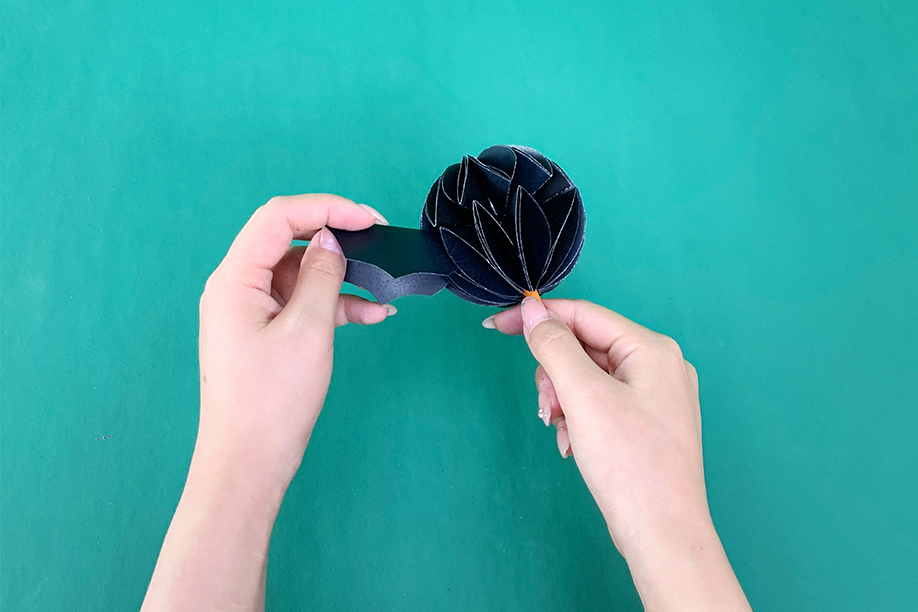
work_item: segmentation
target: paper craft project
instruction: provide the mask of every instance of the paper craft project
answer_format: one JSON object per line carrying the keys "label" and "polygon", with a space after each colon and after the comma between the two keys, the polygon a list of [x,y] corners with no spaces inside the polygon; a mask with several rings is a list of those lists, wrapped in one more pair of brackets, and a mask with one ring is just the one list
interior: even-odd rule
{"label": "paper craft project", "polygon": [[579,190],[559,166],[532,148],[512,145],[487,147],[478,157],[467,156],[445,170],[429,190],[418,230],[377,225],[362,231],[333,230],[348,261],[345,280],[369,291],[381,304],[407,294],[433,295],[443,288],[475,304],[504,307],[519,303],[526,295],[538,296],[552,290],[569,274],[581,253],[586,219]]}

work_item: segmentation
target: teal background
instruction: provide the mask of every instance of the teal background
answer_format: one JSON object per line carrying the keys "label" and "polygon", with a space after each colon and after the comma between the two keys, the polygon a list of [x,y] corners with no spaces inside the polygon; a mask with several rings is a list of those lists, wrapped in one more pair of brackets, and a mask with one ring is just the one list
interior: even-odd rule
{"label": "teal background", "polygon": [[[122,2],[4,0],[2,7],[2,474],[0,592],[4,611],[137,609],[184,481],[197,424],[196,305],[205,280],[252,211],[275,194],[332,191],[378,207],[394,224],[415,226],[428,187],[447,165],[497,142],[532,145],[562,164],[583,191],[588,217],[585,251],[577,268],[553,295],[591,299],[676,338],[700,372],[707,477],[712,514],[737,573],[756,610],[918,610],[918,449],[918,244],[918,9],[914,2],[759,0],[747,2],[503,2],[470,3]],[[374,328],[341,328],[330,396],[274,531],[268,577],[268,607],[274,610],[638,610],[639,599],[573,462],[559,459],[552,434],[538,422],[532,359],[521,341],[481,329],[479,321],[493,312],[446,294],[400,299],[398,316]]]}

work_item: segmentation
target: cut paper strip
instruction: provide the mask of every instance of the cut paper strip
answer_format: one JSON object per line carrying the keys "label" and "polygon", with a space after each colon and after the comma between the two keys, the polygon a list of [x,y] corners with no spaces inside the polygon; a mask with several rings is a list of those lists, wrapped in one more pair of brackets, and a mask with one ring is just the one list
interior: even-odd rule
{"label": "cut paper strip", "polygon": [[381,303],[387,303],[398,297],[406,295],[434,295],[448,284],[447,276],[457,269],[444,250],[438,233],[419,230],[381,225],[375,225],[368,229],[359,231],[331,229],[348,260],[345,281],[367,290]]}
{"label": "cut paper strip", "polygon": [[378,225],[358,232],[333,230],[349,263],[345,280],[369,291],[381,304],[408,294],[432,295],[445,287],[465,300],[482,305],[505,307],[518,303],[530,292],[546,293],[557,286],[572,270],[581,252],[585,226],[585,213],[579,191],[559,166],[534,149],[514,145],[486,148],[477,158],[469,156],[447,168],[431,187],[422,212],[419,230]]}

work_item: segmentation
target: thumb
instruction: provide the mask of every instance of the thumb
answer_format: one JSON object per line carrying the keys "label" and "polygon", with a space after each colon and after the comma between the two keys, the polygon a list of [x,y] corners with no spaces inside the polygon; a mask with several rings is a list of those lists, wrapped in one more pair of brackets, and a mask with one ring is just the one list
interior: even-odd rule
{"label": "thumb", "polygon": [[546,372],[554,385],[559,397],[567,395],[582,387],[586,383],[604,373],[586,353],[577,337],[563,321],[545,308],[544,304],[538,299],[528,296],[521,304],[521,310],[524,336],[533,355]]}
{"label": "thumb", "polygon": [[282,314],[290,312],[287,316],[308,319],[321,326],[334,327],[338,298],[346,271],[346,262],[341,249],[333,234],[327,228],[323,228],[313,236],[303,255],[293,292]]}

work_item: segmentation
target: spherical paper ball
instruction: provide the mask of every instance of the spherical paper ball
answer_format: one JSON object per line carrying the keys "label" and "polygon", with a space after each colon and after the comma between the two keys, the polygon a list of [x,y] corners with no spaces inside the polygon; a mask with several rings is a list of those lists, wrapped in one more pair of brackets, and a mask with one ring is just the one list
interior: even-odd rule
{"label": "spherical paper ball", "polygon": [[528,294],[544,294],[556,287],[572,269],[580,254],[584,238],[585,214],[579,190],[560,167],[534,149],[512,145],[486,148],[478,157],[466,156],[462,161],[447,168],[433,185],[426,200],[421,218],[421,229],[438,232],[446,252],[458,270],[448,276],[447,288],[460,297],[478,304],[505,307],[518,303]]}

